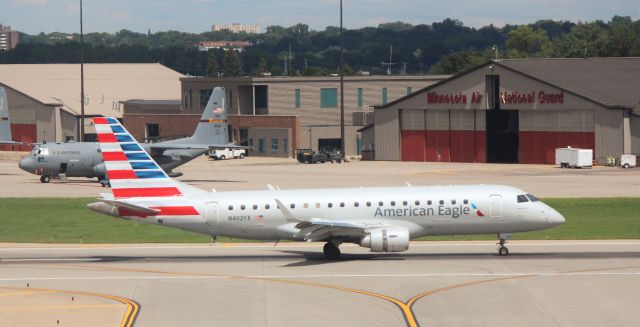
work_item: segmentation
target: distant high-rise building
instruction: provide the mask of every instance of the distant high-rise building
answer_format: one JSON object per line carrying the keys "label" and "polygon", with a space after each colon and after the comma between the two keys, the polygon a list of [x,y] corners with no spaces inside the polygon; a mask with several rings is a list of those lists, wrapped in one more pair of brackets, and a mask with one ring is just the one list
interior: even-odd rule
{"label": "distant high-rise building", "polygon": [[212,30],[213,32],[225,30],[228,30],[234,33],[238,33],[243,32],[250,34],[256,34],[260,33],[260,25],[254,24],[245,24],[234,23],[230,24],[216,24],[212,25]]}
{"label": "distant high-rise building", "polygon": [[18,31],[13,31],[10,26],[4,26],[0,23],[0,50],[5,51],[15,48],[19,41],[20,36]]}

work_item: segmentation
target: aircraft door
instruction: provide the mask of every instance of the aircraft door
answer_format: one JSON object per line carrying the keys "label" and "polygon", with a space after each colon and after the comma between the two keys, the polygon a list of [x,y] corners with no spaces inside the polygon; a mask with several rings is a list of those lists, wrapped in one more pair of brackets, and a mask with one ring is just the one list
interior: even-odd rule
{"label": "aircraft door", "polygon": [[502,218],[502,197],[503,196],[494,194],[495,195],[490,195],[490,214],[491,218]]}
{"label": "aircraft door", "polygon": [[205,220],[206,224],[212,226],[216,226],[218,223],[218,216],[219,212],[218,207],[218,203],[216,202],[208,202],[210,203],[206,203],[206,215]]}

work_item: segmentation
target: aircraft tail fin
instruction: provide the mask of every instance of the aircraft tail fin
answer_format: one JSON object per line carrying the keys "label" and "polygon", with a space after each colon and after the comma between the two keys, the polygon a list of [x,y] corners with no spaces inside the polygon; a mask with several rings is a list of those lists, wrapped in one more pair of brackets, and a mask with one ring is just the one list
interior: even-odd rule
{"label": "aircraft tail fin", "polygon": [[110,118],[98,117],[93,119],[107,173],[107,177],[111,185],[113,196],[115,200],[126,198],[172,197],[204,193],[204,191],[179,182],[170,178],[120,123],[116,118]]}
{"label": "aircraft tail fin", "polygon": [[226,106],[225,89],[221,87],[216,87],[213,90],[194,133],[193,136],[189,137],[188,141],[199,144],[208,144],[225,145],[229,144],[227,107]]}
{"label": "aircraft tail fin", "polygon": [[0,141],[11,142],[12,140],[11,127],[9,118],[9,114],[7,97],[6,92],[4,88],[0,87]]}

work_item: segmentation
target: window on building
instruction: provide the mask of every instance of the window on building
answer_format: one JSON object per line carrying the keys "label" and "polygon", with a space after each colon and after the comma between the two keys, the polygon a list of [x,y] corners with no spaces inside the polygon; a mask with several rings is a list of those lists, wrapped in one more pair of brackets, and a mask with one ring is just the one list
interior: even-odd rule
{"label": "window on building", "polygon": [[337,108],[337,88],[321,88],[321,94],[320,92],[321,100],[321,105],[320,103],[321,108]]}
{"label": "window on building", "polygon": [[412,87],[407,87],[406,90],[406,94],[408,95],[412,93]]}
{"label": "window on building", "polygon": [[363,88],[358,88],[357,91],[357,106],[358,108],[362,108],[363,106]]}
{"label": "window on building", "polygon": [[382,104],[385,105],[387,104],[388,100],[387,88],[385,86],[382,90]]}
{"label": "window on building", "polygon": [[213,91],[212,89],[202,89],[198,92],[200,93],[199,97],[200,96],[199,100],[200,102],[200,107],[203,111]]}
{"label": "window on building", "polygon": [[258,142],[259,144],[258,148],[260,153],[264,153],[265,151],[265,139],[263,138],[259,138]]}
{"label": "window on building", "polygon": [[286,155],[287,154],[289,153],[288,148],[289,148],[288,143],[288,138],[284,138],[283,141],[283,151]]}
{"label": "window on building", "polygon": [[276,138],[272,138],[271,143],[271,152],[273,153],[277,153],[278,151],[278,139]]}
{"label": "window on building", "polygon": [[300,110],[301,106],[301,90],[299,89],[295,89],[295,108],[299,110]]}
{"label": "window on building", "polygon": [[160,135],[159,130],[159,124],[146,124],[146,131],[145,129],[146,135],[146,139],[148,140],[157,141]]}

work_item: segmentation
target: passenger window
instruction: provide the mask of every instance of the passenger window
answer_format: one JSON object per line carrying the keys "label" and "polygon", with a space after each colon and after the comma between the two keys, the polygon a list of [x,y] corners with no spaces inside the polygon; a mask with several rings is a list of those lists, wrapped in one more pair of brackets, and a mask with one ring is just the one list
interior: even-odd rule
{"label": "passenger window", "polygon": [[345,204],[342,202],[340,203],[340,207],[344,207]]}
{"label": "passenger window", "polygon": [[464,204],[468,204],[468,200],[466,199],[464,199],[463,202]]}
{"label": "passenger window", "polygon": [[328,205],[328,208],[332,208],[332,203],[328,203],[327,207]]}
{"label": "passenger window", "polygon": [[517,198],[517,202],[520,203],[529,202],[528,198],[524,195],[518,195]]}
{"label": "passenger window", "polygon": [[245,210],[245,205],[241,205],[241,210]]}
{"label": "passenger window", "polygon": [[293,209],[295,208],[295,204],[290,204],[290,208]]}
{"label": "passenger window", "polygon": [[405,206],[409,203],[407,201],[403,201],[403,205]]}
{"label": "passenger window", "polygon": [[451,204],[455,205],[456,204],[456,200],[454,199],[455,200],[451,200]]}
{"label": "passenger window", "polygon": [[318,208],[322,207],[321,206],[321,204],[320,203],[316,203],[315,207]]}
{"label": "passenger window", "polygon": [[395,204],[395,201],[391,201],[390,204],[391,206],[395,206],[396,202]]}
{"label": "passenger window", "polygon": [[366,206],[369,207],[371,206],[371,202],[366,202]]}
{"label": "passenger window", "polygon": [[304,203],[303,206],[304,208],[308,208],[309,207],[308,203]]}
{"label": "passenger window", "polygon": [[268,204],[266,204],[265,207],[265,209],[270,209],[270,205]]}
{"label": "passenger window", "polygon": [[233,210],[233,206],[231,205],[229,205],[228,208],[228,210]]}
{"label": "passenger window", "polygon": [[420,201],[418,200],[416,200],[415,203],[415,205],[420,205]]}
{"label": "passenger window", "polygon": [[440,205],[444,205],[444,200],[440,200],[439,203]]}
{"label": "passenger window", "polygon": [[259,207],[255,204],[253,206],[254,211],[255,210]]}
{"label": "passenger window", "polygon": [[358,207],[359,205],[359,203],[358,202],[354,202],[354,207]]}
{"label": "passenger window", "polygon": [[430,200],[428,200],[427,203],[428,205],[432,205],[432,201]]}
{"label": "passenger window", "polygon": [[381,201],[379,201],[378,206],[383,206],[383,202]]}

